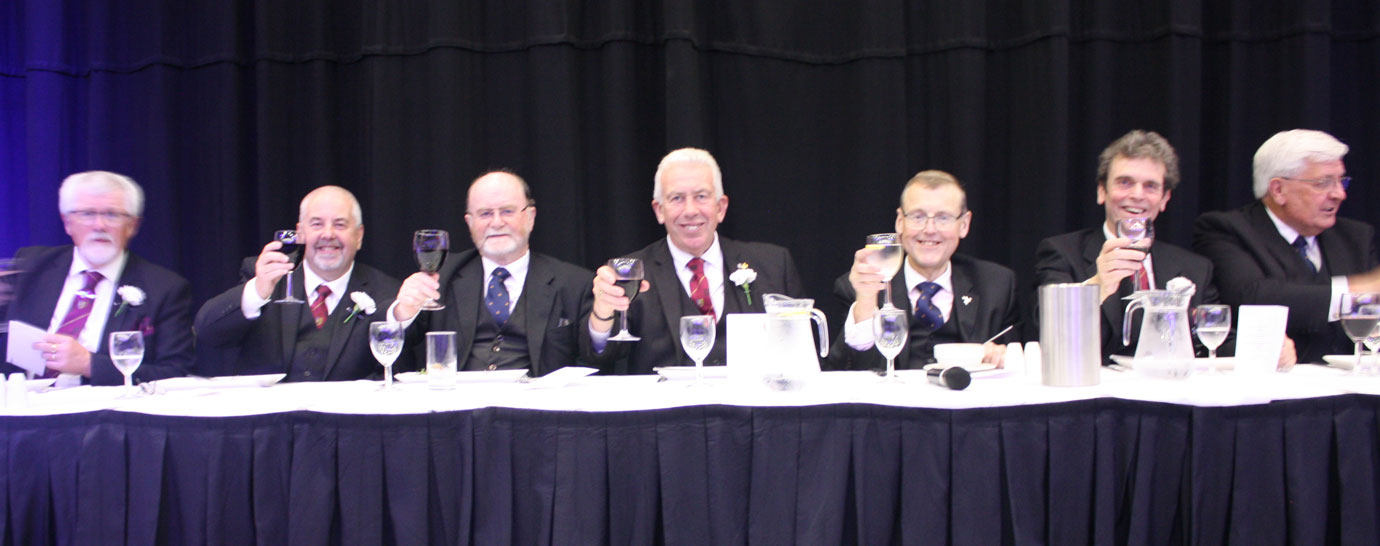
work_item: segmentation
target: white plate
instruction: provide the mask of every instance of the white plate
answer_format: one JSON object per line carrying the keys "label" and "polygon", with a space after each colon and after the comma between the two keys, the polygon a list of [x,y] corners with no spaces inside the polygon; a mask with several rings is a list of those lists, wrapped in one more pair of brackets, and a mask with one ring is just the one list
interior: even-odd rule
{"label": "white plate", "polygon": [[38,379],[31,379],[26,381],[26,389],[31,392],[41,392],[50,387],[56,382],[57,378],[40,378]]}
{"label": "white plate", "polygon": [[172,390],[196,388],[222,388],[245,387],[266,387],[274,384],[286,377],[285,373],[274,374],[229,376],[222,376],[206,378],[200,377],[182,377],[157,380],[157,384],[160,389]]}
{"label": "white plate", "polygon": [[[1323,360],[1333,367],[1348,370],[1353,370],[1355,363],[1355,354],[1348,354],[1346,355],[1327,355],[1323,356]],[[1363,355],[1362,359],[1371,358],[1376,358],[1368,355]]]}
{"label": "white plate", "polygon": [[[971,373],[975,373],[996,370],[997,368],[991,364],[979,363],[980,364],[964,365],[958,365]],[[954,366],[941,363],[932,363],[924,366],[922,369],[926,370],[938,368],[943,369]]]}
{"label": "white plate", "polygon": [[[511,370],[477,371],[463,371],[455,373],[455,380],[457,384],[464,383],[516,382],[527,375],[528,369],[513,369]],[[404,383],[425,383],[428,379],[426,375],[418,372],[405,372],[394,375],[395,380]]]}
{"label": "white plate", "polygon": [[[1217,357],[1214,363],[1218,371],[1230,371],[1234,370],[1234,357]],[[1129,356],[1121,355],[1111,355],[1111,360],[1115,363],[1130,368],[1134,368],[1134,358]],[[1195,369],[1206,366],[1208,361],[1214,359],[1202,358],[1195,358]]]}
{"label": "white plate", "polygon": [[[666,366],[664,367],[658,367],[654,369],[657,373],[668,380],[694,380],[697,376],[696,367],[692,366]],[[706,379],[726,379],[728,376],[728,370],[727,366],[703,366],[703,377]]]}

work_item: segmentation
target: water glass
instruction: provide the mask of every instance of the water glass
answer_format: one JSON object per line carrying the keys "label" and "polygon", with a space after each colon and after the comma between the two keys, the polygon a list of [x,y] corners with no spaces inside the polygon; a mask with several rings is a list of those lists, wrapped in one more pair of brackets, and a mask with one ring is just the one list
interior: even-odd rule
{"label": "water glass", "polygon": [[427,332],[427,365],[426,372],[429,388],[436,390],[448,390],[454,388],[456,383],[457,359],[455,343],[455,332],[451,331]]}

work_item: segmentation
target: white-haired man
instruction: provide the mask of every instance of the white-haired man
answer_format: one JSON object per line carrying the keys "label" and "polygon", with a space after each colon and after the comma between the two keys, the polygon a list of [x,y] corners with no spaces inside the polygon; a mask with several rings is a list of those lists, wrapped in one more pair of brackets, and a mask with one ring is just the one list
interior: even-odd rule
{"label": "white-haired man", "polygon": [[[198,372],[204,375],[238,375],[258,373],[286,373],[288,381],[352,380],[372,377],[382,370],[370,351],[368,341],[369,323],[379,320],[399,288],[399,281],[355,259],[364,238],[361,207],[352,193],[338,186],[322,186],[307,194],[300,203],[297,231],[306,255],[296,271],[276,240],[265,245],[259,256],[245,258],[241,266],[241,283],[206,302],[197,315],[195,324],[199,340]],[[269,304],[278,283],[288,274],[293,275],[294,295],[307,303]],[[374,308],[356,302],[357,294],[366,295]]]}
{"label": "white-haired man", "polygon": [[1350,182],[1342,159],[1350,148],[1322,131],[1298,129],[1277,133],[1260,146],[1253,159],[1254,190],[1257,200],[1239,209],[1205,213],[1195,221],[1194,251],[1213,260],[1215,267],[1215,283],[1225,304],[1272,304],[1289,306],[1288,336],[1294,340],[1300,362],[1318,362],[1324,354],[1351,351],[1349,342],[1336,324],[1340,294],[1350,291],[1380,292],[1380,273],[1371,225],[1337,216]]}
{"label": "white-haired man", "polygon": [[[665,226],[667,237],[629,255],[643,261],[645,278],[641,294],[631,301],[615,283],[614,271],[606,265],[599,268],[593,281],[594,304],[580,338],[585,360],[613,373],[650,374],[655,366],[691,363],[679,344],[679,317],[693,315],[713,315],[719,319],[732,312],[765,312],[761,296],[772,292],[795,297],[803,294],[803,285],[790,252],[776,245],[736,241],[717,235],[717,226],[725,217],[729,201],[723,190],[722,175],[716,160],[705,149],[681,148],[663,157],[654,177],[652,208],[659,222]],[[633,342],[609,341],[615,311],[627,311],[630,331],[643,339]],[[719,320],[715,344],[705,361],[705,365],[725,365],[725,336],[723,320]],[[755,277],[750,283],[729,279],[740,269],[751,273],[738,273],[738,280]]]}
{"label": "white-haired man", "polygon": [[[21,248],[15,255],[14,268],[20,272],[8,318],[46,329],[48,334],[31,348],[46,362],[46,375],[60,375],[96,385],[122,384],[123,376],[113,365],[106,346],[109,331],[142,331],[145,347],[144,359],[134,375],[135,382],[182,375],[193,358],[190,286],[184,278],[128,251],[128,243],[139,230],[144,198],[142,189],[130,178],[113,172],[91,171],[67,176],[59,190],[59,208],[65,229],[74,245]],[[7,362],[19,355],[6,355]],[[15,371],[7,363],[5,371]]]}

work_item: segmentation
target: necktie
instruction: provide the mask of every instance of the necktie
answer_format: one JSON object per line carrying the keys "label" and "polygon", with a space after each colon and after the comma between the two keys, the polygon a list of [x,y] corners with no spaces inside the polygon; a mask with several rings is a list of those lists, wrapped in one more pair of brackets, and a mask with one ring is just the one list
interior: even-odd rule
{"label": "necktie", "polygon": [[945,322],[941,311],[932,301],[933,296],[941,289],[940,285],[932,282],[923,282],[918,285],[919,295],[916,305],[915,314],[915,319],[920,327],[926,331],[935,331]]}
{"label": "necktie", "polygon": [[318,285],[316,290],[317,296],[311,307],[311,311],[314,318],[315,326],[319,329],[323,327],[326,322],[329,313],[328,312],[326,300],[331,293],[330,289],[325,283]]}
{"label": "necktie", "polygon": [[485,306],[498,324],[504,326],[510,315],[510,297],[504,282],[511,275],[505,268],[499,267],[492,272],[487,288],[485,299]]}
{"label": "necktie", "polygon": [[1308,243],[1305,237],[1300,234],[1294,241],[1292,245],[1299,254],[1309,269],[1315,275],[1318,271],[1317,267],[1310,258],[1308,254]]}
{"label": "necktie", "polygon": [[707,279],[704,274],[704,260],[698,257],[696,257],[689,261],[688,266],[692,273],[690,284],[690,296],[697,306],[701,314],[705,315],[716,316],[715,311],[710,293]]}
{"label": "necktie", "polygon": [[[95,298],[95,288],[103,278],[102,274],[95,270],[87,270],[82,273],[84,280],[83,287],[74,296],[70,307],[55,333],[75,338],[79,336],[91,312]],[[47,377],[57,377],[58,373],[54,370],[48,368],[42,376]]]}
{"label": "necktie", "polygon": [[1143,262],[1141,262],[1140,273],[1137,277],[1138,279],[1137,291],[1149,290],[1151,289],[1150,282],[1150,276],[1148,270]]}

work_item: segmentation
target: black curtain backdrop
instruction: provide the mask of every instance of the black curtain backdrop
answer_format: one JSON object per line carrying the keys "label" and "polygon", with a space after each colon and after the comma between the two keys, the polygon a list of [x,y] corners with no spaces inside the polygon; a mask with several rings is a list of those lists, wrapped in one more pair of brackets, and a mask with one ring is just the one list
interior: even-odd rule
{"label": "black curtain backdrop", "polygon": [[147,188],[147,211],[133,250],[188,276],[200,301],[231,286],[239,258],[257,253],[274,229],[292,226],[300,197],[317,185],[338,184],[355,191],[365,210],[366,239],[359,258],[401,278],[413,271],[409,234],[418,228],[446,228],[467,248],[463,213],[466,184],[483,170],[508,166],[530,181],[539,205],[533,248],[591,268],[664,235],[649,207],[654,167],[665,151],[684,146],[707,147],[721,162],[731,207],[721,232],[730,237],[778,243],[792,250],[815,296],[823,301],[867,233],[891,230],[899,189],[915,171],[950,170],[967,184],[975,226],[959,250],[1009,265],[1028,280],[1038,239],[1100,222],[1094,191],[1095,156],[1110,140],[1135,127],[1162,132],[1181,154],[1183,182],[1158,224],[1159,238],[1188,246],[1192,220],[1202,211],[1237,207],[1251,200],[1250,160],[1258,144],[1278,130],[1303,127],[1326,130],[1353,146],[1346,165],[1356,180],[1342,215],[1375,222],[1380,151],[1380,8],[1373,0],[1196,2],[1000,1],[902,2],[695,1],[475,2],[378,0],[262,2],[213,0],[175,2],[18,0],[0,5],[0,256],[24,245],[69,243],[57,214],[57,185],[70,172],[102,168],[129,174]]}

